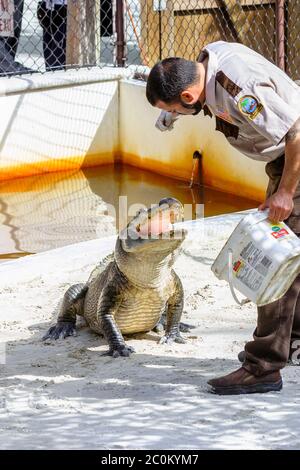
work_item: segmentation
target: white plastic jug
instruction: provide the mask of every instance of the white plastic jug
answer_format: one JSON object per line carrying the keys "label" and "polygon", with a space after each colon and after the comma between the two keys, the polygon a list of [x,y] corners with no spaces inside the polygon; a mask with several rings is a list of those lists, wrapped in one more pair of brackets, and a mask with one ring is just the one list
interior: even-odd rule
{"label": "white plastic jug", "polygon": [[217,278],[228,281],[234,298],[241,305],[245,303],[246,299],[239,301],[235,293],[235,288],[259,306],[265,305],[282,297],[288,289],[297,275],[300,271],[300,240],[290,228],[284,223],[273,224],[268,219],[268,211],[256,211],[248,215],[240,221],[217,257],[211,268]]}

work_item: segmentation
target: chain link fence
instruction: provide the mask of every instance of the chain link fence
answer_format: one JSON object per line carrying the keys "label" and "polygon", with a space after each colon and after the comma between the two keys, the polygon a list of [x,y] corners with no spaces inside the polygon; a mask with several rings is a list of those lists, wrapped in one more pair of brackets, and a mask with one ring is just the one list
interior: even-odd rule
{"label": "chain link fence", "polygon": [[220,40],[241,42],[257,51],[286,71],[294,79],[300,79],[300,58],[298,52],[300,48],[300,0],[156,0],[46,0],[41,2],[36,0],[0,0],[0,75],[5,76],[18,73],[39,72],[85,66],[126,66],[130,65],[151,66],[161,59],[170,56],[178,56],[193,60],[197,58],[201,49],[209,42]]}

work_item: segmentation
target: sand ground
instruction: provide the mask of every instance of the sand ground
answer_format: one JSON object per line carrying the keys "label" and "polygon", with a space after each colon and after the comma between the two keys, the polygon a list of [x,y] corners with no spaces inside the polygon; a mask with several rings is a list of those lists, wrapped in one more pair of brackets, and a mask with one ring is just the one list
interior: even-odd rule
{"label": "sand ground", "polygon": [[282,392],[259,395],[220,397],[209,393],[206,383],[209,378],[228,372],[238,367],[237,354],[251,335],[255,325],[256,313],[254,305],[249,303],[242,307],[235,304],[226,283],[215,278],[209,268],[241,214],[206,219],[204,231],[191,230],[176,264],[176,271],[182,277],[185,293],[184,320],[195,325],[196,329],[186,335],[187,344],[157,345],[158,334],[150,333],[131,337],[126,341],[137,350],[133,357],[116,359],[100,356],[107,348],[104,339],[99,337],[82,324],[78,328],[78,337],[44,344],[40,339],[55,317],[55,307],[69,284],[86,280],[95,263],[113,249],[114,237],[80,243],[0,265],[0,338],[3,364],[0,364],[0,449],[246,449],[298,449],[300,445],[299,429],[300,419],[300,370],[296,367],[288,367],[283,370],[284,386]]}

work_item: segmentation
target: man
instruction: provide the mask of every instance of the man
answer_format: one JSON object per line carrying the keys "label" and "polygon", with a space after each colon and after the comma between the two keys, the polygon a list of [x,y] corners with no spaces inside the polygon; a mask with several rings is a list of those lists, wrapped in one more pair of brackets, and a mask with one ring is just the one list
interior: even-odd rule
{"label": "man", "polygon": [[[154,66],[149,74],[146,93],[149,102],[162,110],[156,125],[161,130],[171,129],[179,114],[197,114],[203,109],[204,113],[216,117],[216,129],[222,132],[230,143],[247,157],[267,162],[266,171],[269,177],[269,183],[266,199],[259,207],[260,211],[269,208],[269,219],[275,222],[285,221],[299,237],[300,233],[300,88],[282,71],[259,54],[240,44],[219,41],[208,45],[201,53],[197,62],[176,58],[165,59]],[[242,367],[232,373],[208,382],[213,392],[219,394],[234,394],[277,391],[283,387],[280,371],[286,364],[292,351],[293,342],[300,339],[300,274],[284,296],[279,300],[263,307],[258,307],[258,318],[253,341],[248,342],[245,347]]]}

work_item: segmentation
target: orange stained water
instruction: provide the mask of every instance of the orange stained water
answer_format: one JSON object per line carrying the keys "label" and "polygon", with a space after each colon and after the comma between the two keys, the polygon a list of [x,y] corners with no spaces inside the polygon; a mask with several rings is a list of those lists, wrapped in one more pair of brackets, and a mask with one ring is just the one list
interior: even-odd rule
{"label": "orange stained water", "polygon": [[[178,199],[189,208],[185,213],[186,218],[194,218],[198,205],[204,205],[204,217],[247,209],[258,206],[257,202],[197,185],[190,186],[186,183],[132,167],[118,164],[69,171],[45,174],[1,182],[0,187],[0,261],[12,259],[31,253],[35,253],[70,244],[113,234],[128,221],[127,214],[132,215],[136,212],[138,205],[150,206],[157,203],[161,198],[170,196]],[[200,179],[194,172],[193,178],[195,183]]]}

